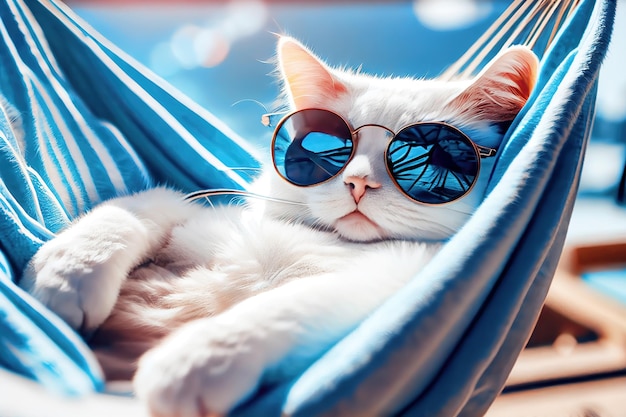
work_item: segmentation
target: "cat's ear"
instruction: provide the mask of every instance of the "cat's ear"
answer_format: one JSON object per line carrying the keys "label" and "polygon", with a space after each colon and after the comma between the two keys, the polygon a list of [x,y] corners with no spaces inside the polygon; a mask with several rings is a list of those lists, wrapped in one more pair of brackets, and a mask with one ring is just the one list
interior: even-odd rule
{"label": "cat's ear", "polygon": [[288,37],[280,37],[277,50],[279,67],[287,92],[297,109],[317,107],[322,107],[329,101],[336,100],[339,96],[347,91],[346,87],[334,76],[331,69],[298,41]]}
{"label": "cat's ear", "polygon": [[478,118],[495,122],[504,122],[513,120],[526,102],[535,84],[539,65],[537,57],[529,48],[522,46],[513,46],[496,56],[474,80],[469,87],[452,101],[451,105],[455,107],[459,113]]}

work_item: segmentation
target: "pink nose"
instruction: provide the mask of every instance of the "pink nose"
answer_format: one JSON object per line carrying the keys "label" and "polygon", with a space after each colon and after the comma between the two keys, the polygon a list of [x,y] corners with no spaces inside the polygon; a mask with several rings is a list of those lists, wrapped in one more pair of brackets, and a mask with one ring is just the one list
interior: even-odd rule
{"label": "pink nose", "polygon": [[358,204],[368,189],[373,189],[380,188],[381,184],[377,182],[370,180],[367,176],[363,177],[357,176],[349,176],[343,181],[350,187],[350,191],[353,197],[354,201]]}

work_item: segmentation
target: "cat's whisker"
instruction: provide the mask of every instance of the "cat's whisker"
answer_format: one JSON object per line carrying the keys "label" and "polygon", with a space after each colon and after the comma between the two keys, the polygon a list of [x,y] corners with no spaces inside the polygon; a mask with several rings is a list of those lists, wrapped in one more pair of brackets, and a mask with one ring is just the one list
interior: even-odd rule
{"label": "cat's whisker", "polygon": [[331,232],[333,231],[332,227],[331,227],[326,224],[320,219],[315,219],[314,221],[307,223],[309,227],[310,227],[316,230],[323,231]]}
{"label": "cat's whisker", "polygon": [[259,105],[264,111],[266,113],[268,112],[267,108],[264,104],[257,100],[253,99],[242,99],[235,102],[230,106],[234,107],[236,107],[235,106],[245,102],[250,102]]}
{"label": "cat's whisker", "polygon": [[451,212],[459,214],[461,214],[469,216],[474,213],[474,209],[470,208],[466,208],[465,210],[461,209],[457,209],[450,207],[445,207],[445,210]]}
{"label": "cat's whisker", "polygon": [[[230,200],[229,204],[235,205],[239,205],[245,202],[245,198],[244,198],[240,196],[235,196]],[[208,201],[208,198],[207,199]]]}
{"label": "cat's whisker", "polygon": [[263,169],[259,167],[227,167],[227,168],[221,170],[219,170],[223,172],[230,171],[244,171],[261,172]]}
{"label": "cat's whisker", "polygon": [[217,196],[230,195],[234,196],[256,198],[279,203],[305,206],[305,203],[289,200],[272,197],[254,193],[248,191],[231,189],[208,189],[206,190],[201,190],[187,194],[185,200],[193,201],[198,199],[205,198],[208,200],[210,197]]}

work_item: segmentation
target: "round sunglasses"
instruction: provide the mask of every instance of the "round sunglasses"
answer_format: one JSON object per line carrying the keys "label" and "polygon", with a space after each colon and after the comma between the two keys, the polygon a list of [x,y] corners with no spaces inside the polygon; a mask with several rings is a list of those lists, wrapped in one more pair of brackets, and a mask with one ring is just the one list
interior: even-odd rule
{"label": "round sunglasses", "polygon": [[[358,131],[365,127],[372,126],[381,128],[388,132],[390,138],[384,154],[387,170],[393,182],[402,193],[415,202],[434,205],[447,203],[457,200],[471,191],[478,177],[481,157],[495,156],[496,150],[479,146],[457,128],[442,122],[422,122],[409,125],[401,129],[396,133],[381,125],[369,124],[355,129],[340,115],[326,109],[303,109],[286,115],[276,126],[271,145],[272,158],[276,170],[281,177],[292,184],[303,187],[319,185],[339,175],[354,156],[358,140]],[[264,115],[263,120],[266,125],[271,125],[270,115]]]}

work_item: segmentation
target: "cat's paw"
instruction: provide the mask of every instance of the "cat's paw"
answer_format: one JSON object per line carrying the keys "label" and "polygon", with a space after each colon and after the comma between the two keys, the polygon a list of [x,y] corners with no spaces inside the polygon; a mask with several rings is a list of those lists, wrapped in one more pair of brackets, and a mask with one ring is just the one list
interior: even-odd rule
{"label": "cat's paw", "polygon": [[20,286],[58,315],[75,330],[91,331],[101,324],[108,316],[114,305],[119,288],[108,288],[107,281],[113,281],[108,275],[111,271],[94,252],[90,253],[85,249],[79,249],[81,243],[72,240],[70,235],[61,235],[43,245],[27,266],[20,281]]}
{"label": "cat's paw", "polygon": [[250,331],[238,331],[231,326],[225,326],[215,322],[211,319],[201,319],[187,325],[171,335],[160,345],[146,353],[140,360],[138,370],[134,379],[134,385],[137,396],[146,403],[153,414],[164,417],[177,416],[196,416],[200,417],[225,415],[256,389],[265,364],[259,348],[254,346]]}

